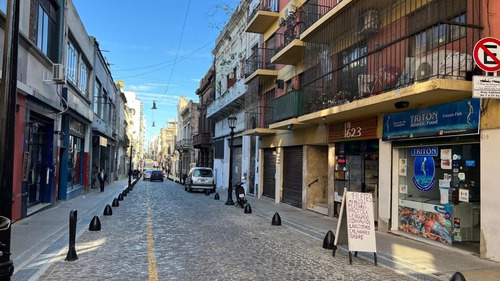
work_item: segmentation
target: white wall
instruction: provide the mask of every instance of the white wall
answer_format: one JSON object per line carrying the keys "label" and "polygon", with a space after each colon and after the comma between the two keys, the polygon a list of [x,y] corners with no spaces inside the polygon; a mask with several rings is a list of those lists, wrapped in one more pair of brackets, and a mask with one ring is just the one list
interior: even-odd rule
{"label": "white wall", "polygon": [[485,258],[500,262],[500,239],[497,238],[500,231],[500,219],[498,206],[500,197],[498,196],[500,188],[499,168],[500,150],[499,142],[500,138],[500,129],[481,130],[480,157],[480,175],[481,181],[480,185],[481,191],[481,215],[480,219],[481,223],[481,258]]}
{"label": "white wall", "polygon": [[387,231],[390,226],[388,225],[391,214],[391,191],[392,187],[391,183],[392,173],[391,175],[392,167],[392,143],[380,140],[379,141],[379,180],[378,215],[379,215],[378,222],[378,229],[380,230]]}

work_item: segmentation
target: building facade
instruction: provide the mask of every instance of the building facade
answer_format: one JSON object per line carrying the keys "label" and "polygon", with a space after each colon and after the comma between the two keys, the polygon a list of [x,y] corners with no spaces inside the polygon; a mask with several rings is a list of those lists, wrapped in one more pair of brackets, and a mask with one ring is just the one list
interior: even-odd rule
{"label": "building facade", "polygon": [[[375,218],[379,231],[395,232],[408,237],[468,250],[488,259],[498,260],[499,246],[491,226],[496,224],[495,203],[490,198],[494,191],[494,158],[498,157],[497,149],[492,147],[499,127],[496,99],[473,97],[473,76],[487,75],[473,62],[474,45],[483,37],[499,37],[491,26],[500,20],[494,12],[500,10],[500,5],[480,0],[394,1],[334,0],[310,1],[254,1],[253,12],[248,20],[246,31],[263,35],[262,49],[246,61],[250,68],[246,79],[249,89],[256,88],[260,94],[259,106],[272,108],[269,124],[258,123],[255,129],[245,130],[244,134],[259,136],[259,170],[264,172],[256,175],[262,189],[257,194],[304,209],[335,217],[345,191],[370,193],[374,200]],[[271,69],[269,63],[276,65]]]}

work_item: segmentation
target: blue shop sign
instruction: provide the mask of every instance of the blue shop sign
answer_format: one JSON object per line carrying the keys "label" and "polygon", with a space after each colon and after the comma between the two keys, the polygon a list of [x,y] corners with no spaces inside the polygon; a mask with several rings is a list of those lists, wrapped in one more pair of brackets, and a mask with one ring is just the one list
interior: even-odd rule
{"label": "blue shop sign", "polygon": [[438,156],[438,154],[439,150],[437,146],[425,146],[427,147],[422,147],[412,148],[411,151],[411,156]]}
{"label": "blue shop sign", "polygon": [[382,139],[386,141],[389,140],[398,140],[430,137],[443,136],[449,136],[469,134],[479,134],[480,112],[480,99],[474,99],[470,98],[450,103],[397,113],[385,114]]}

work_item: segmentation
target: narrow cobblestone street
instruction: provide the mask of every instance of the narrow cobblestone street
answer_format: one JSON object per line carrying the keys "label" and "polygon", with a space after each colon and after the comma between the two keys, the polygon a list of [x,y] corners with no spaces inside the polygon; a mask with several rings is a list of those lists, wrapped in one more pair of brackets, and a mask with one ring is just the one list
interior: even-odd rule
{"label": "narrow cobblestone street", "polygon": [[113,216],[101,216],[102,231],[85,231],[77,240],[76,248],[79,260],[70,262],[64,260],[68,249],[62,250],[37,279],[40,280],[404,280],[412,277],[399,274],[384,266],[375,266],[373,261],[357,258],[349,265],[347,252],[338,250],[335,258],[330,250],[323,249],[321,241],[286,226],[272,226],[271,222],[254,214],[245,214],[241,208],[224,205],[224,200],[214,200],[214,195],[208,196],[202,193],[188,193],[179,185],[171,181],[157,182],[140,181],[118,206],[113,208]]}

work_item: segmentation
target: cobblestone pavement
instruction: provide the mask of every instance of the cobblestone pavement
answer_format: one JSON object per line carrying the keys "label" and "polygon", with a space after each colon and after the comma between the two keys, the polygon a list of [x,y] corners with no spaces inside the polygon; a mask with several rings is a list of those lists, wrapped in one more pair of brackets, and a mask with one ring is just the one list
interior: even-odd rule
{"label": "cobblestone pavement", "polygon": [[417,280],[382,265],[375,266],[372,259],[354,258],[353,264],[349,265],[347,251],[337,251],[336,256],[332,258],[332,251],[323,249],[321,241],[284,225],[274,227],[269,220],[254,214],[245,214],[242,208],[225,205],[223,200],[215,200],[213,195],[207,196],[203,193],[187,193],[182,186],[170,181],[158,182],[139,181],[118,207],[113,207],[113,216],[100,216],[102,231],[86,231],[77,238],[76,250],[79,259],[75,261],[63,261],[67,253],[67,248],[61,251],[34,279],[43,280],[357,280]]}

